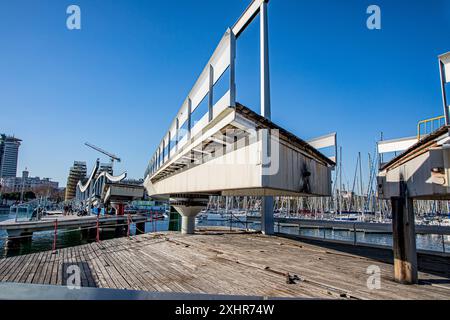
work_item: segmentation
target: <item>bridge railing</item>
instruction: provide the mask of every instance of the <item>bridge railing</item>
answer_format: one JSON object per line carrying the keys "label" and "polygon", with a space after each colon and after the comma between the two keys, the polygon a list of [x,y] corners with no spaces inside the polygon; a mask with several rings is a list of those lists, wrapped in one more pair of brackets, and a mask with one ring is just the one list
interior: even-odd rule
{"label": "bridge railing", "polygon": [[438,129],[444,125],[445,125],[445,117],[443,116],[440,116],[436,117],[419,121],[417,125],[417,138],[419,141],[422,137],[431,133]]}
{"label": "bridge railing", "polygon": [[[226,108],[235,106],[235,60],[236,48],[235,43],[236,39],[232,30],[228,29],[188,95],[182,105],[175,118],[172,122],[167,132],[152,157],[146,171],[145,176],[153,174],[161,168],[164,164],[181,151],[183,147],[187,145],[192,137],[199,133],[216,117]],[[215,86],[219,83],[227,80],[226,92],[221,96],[215,98]],[[206,100],[207,106],[207,110],[194,124],[193,114]],[[223,78],[227,72],[228,79]]]}

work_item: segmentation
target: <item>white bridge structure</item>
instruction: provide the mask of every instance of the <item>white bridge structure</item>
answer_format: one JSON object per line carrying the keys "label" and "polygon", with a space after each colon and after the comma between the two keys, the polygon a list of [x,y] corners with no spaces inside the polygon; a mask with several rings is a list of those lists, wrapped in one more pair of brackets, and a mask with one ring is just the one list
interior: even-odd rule
{"label": "white bridge structure", "polygon": [[[335,157],[328,157],[317,150],[324,148],[336,148],[336,137],[335,133],[307,142],[270,121],[270,92],[268,46],[267,0],[253,0],[249,6],[233,27],[229,28],[225,33],[203,71],[188,95],[152,157],[146,170],[144,185],[150,197],[169,197],[172,206],[182,215],[182,232],[188,234],[193,233],[195,228],[195,216],[207,205],[209,195],[239,196],[243,195],[262,196],[262,231],[268,234],[273,234],[273,196],[331,196],[331,172],[335,165]],[[235,67],[236,51],[236,42],[240,35],[258,14],[260,14],[261,114],[256,113],[236,101]],[[226,86],[226,92],[218,93],[219,83]],[[204,104],[207,108],[201,111]]]}
{"label": "white bridge structure", "polygon": [[[444,116],[425,120],[419,122],[417,137],[406,138],[378,142],[378,153],[382,155],[386,153],[399,152],[394,158],[384,164],[381,160],[377,181],[379,198],[390,199],[392,204],[392,215],[394,266],[395,279],[400,282],[409,284],[418,282],[418,270],[417,263],[415,217],[413,200],[450,200],[450,127],[449,106],[447,102],[445,88],[446,84],[450,83],[450,52],[439,56],[439,60]],[[431,124],[442,119],[446,122],[441,126],[439,121],[437,129],[425,135],[421,135],[420,124]]]}
{"label": "white bridge structure", "polygon": [[124,215],[124,205],[134,200],[143,198],[144,194],[143,187],[140,185],[125,183],[124,180],[127,176],[125,172],[117,176],[112,175],[112,163],[110,168],[111,172],[102,169],[99,159],[97,159],[96,163],[89,177],[86,181],[79,181],[76,187],[76,200],[81,203],[82,206],[90,210],[91,206],[96,207],[112,206],[116,211],[117,215]]}

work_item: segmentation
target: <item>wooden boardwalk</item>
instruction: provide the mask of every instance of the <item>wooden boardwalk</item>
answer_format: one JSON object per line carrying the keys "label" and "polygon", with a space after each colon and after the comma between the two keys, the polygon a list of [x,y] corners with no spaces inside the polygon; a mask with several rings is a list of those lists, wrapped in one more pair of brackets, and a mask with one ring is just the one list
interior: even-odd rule
{"label": "wooden boardwalk", "polygon": [[[377,258],[376,249],[369,249],[375,252],[373,257],[367,255],[357,255],[349,250],[339,250],[338,245],[334,248],[290,239],[242,232],[231,233],[223,231],[203,230],[191,236],[168,232],[135,236],[131,238],[119,238],[58,250],[57,255],[49,251],[7,258],[0,260],[0,282],[7,282],[64,285],[67,278],[65,270],[71,265],[80,266],[82,286],[168,292],[177,292],[284,297],[357,299],[450,299],[450,281],[447,272],[420,273],[421,284],[412,286],[400,285],[392,281],[393,266],[385,261],[387,257],[381,252]],[[381,290],[370,290],[367,286],[367,268],[370,264],[381,268]],[[447,264],[442,270],[450,270]]]}

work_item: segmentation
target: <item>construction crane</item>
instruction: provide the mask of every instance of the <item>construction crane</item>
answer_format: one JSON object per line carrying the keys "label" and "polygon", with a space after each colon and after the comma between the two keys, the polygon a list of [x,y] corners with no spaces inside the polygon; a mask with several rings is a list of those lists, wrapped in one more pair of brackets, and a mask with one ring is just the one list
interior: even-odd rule
{"label": "construction crane", "polygon": [[114,161],[121,162],[121,159],[115,155],[104,150],[98,147],[87,142],[86,141],[85,145],[107,156],[110,158],[111,164],[115,163],[114,162]]}

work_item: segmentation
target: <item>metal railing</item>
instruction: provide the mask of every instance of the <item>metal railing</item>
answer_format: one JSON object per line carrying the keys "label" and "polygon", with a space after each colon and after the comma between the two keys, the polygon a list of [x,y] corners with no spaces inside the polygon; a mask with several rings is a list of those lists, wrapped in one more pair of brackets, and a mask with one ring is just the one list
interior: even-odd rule
{"label": "metal railing", "polygon": [[445,117],[443,116],[440,116],[436,117],[419,121],[417,125],[417,138],[419,141],[421,137],[430,134],[444,125],[445,125]]}
{"label": "metal railing", "polygon": [[[126,229],[124,234],[121,236],[131,237],[131,226],[134,224],[135,234],[156,233],[158,232],[158,221],[162,221],[164,220],[158,217],[159,212],[151,211],[145,215],[145,220],[134,221],[132,216],[130,214],[121,216],[123,218],[123,222],[121,223],[117,221],[109,223],[101,220],[100,215],[97,215],[95,225],[68,229],[64,226],[59,225],[61,221],[56,218],[53,221],[53,233],[52,238],[51,249],[53,253],[57,253],[57,249],[60,249],[72,246],[73,245],[66,245],[58,246],[58,236],[70,233],[93,230],[95,233],[95,242],[101,242],[101,230],[107,228],[112,228],[123,227]],[[9,235],[0,237],[0,241],[29,240],[34,236],[31,233],[26,235],[13,236]],[[36,252],[45,250],[45,248],[38,248]],[[141,229],[137,226],[144,223],[143,229]],[[148,230],[145,226],[148,222],[149,223]],[[89,239],[93,239],[92,235]],[[49,232],[47,231],[39,231],[42,232]]]}

